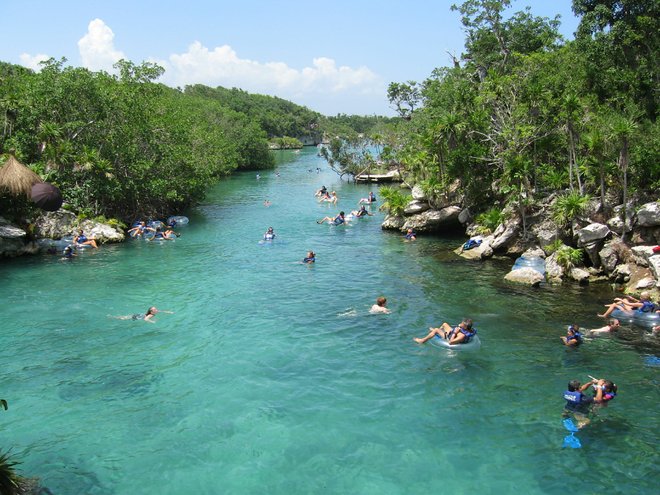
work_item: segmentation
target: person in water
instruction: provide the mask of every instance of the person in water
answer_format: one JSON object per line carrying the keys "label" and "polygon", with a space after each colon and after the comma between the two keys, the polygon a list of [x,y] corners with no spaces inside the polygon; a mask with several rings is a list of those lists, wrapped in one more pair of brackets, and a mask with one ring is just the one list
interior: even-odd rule
{"label": "person in water", "polygon": [[[586,426],[590,421],[588,414],[598,408],[608,407],[610,401],[616,397],[618,390],[617,385],[609,380],[592,378],[591,380],[583,385],[577,380],[571,380],[563,396],[566,403],[563,414],[564,417],[572,416],[576,419],[578,429]],[[593,387],[594,391],[594,396],[588,396],[584,393],[589,387]]]}
{"label": "person in water", "polygon": [[571,347],[576,347],[583,343],[582,339],[583,335],[579,331],[579,327],[576,323],[568,326],[567,331],[567,336],[561,336],[560,338],[564,345]]}
{"label": "person in water", "polygon": [[657,305],[650,301],[650,294],[647,290],[640,294],[639,300],[631,296],[627,296],[623,298],[615,298],[613,303],[605,306],[608,308],[603,314],[599,314],[596,316],[605,317],[609,317],[613,311],[619,309],[619,310],[629,314],[635,311],[638,311],[642,313],[649,313],[656,312],[658,307]]}
{"label": "person in water", "polygon": [[357,210],[352,211],[351,214],[355,216],[357,218],[361,218],[367,216],[371,216],[375,215],[369,212],[368,212],[365,205],[361,205],[361,207]]}
{"label": "person in water", "polygon": [[274,232],[273,227],[268,227],[268,228],[263,237],[264,240],[271,240],[275,239],[275,235]]}
{"label": "person in water", "polygon": [[263,204],[266,208],[267,207],[271,206],[272,203],[267,199],[266,199]]}
{"label": "person in water", "polygon": [[174,237],[169,237],[163,232],[162,231],[160,227],[157,227],[153,236],[153,237],[146,239],[150,241],[157,240],[174,240]]}
{"label": "person in water", "polygon": [[83,230],[79,228],[78,234],[74,239],[74,243],[81,245],[89,245],[93,247],[94,248],[98,248],[98,246],[94,238],[89,238],[85,236]]}
{"label": "person in water", "polygon": [[327,195],[327,189],[325,185],[323,185],[315,194],[316,197],[322,197],[326,195]]}
{"label": "person in water", "polygon": [[71,245],[68,245],[64,248],[63,253],[63,259],[69,260],[76,256],[76,255]]}
{"label": "person in water", "polygon": [[162,313],[173,314],[173,312],[164,310],[160,310],[153,306],[148,308],[147,312],[143,314],[136,314],[125,316],[120,316],[115,318],[126,320],[142,320],[154,323],[156,322],[153,319],[157,313]]}
{"label": "person in water", "polygon": [[313,251],[309,251],[307,254],[307,256],[303,259],[303,263],[308,264],[315,263],[315,254]]}
{"label": "person in water", "polygon": [[154,229],[147,227],[146,222],[140,220],[139,224],[128,230],[128,234],[135,238],[141,236],[142,236],[148,231],[154,231]]}
{"label": "person in water", "polygon": [[413,230],[412,228],[408,228],[406,234],[404,235],[404,239],[410,241],[415,241],[416,239],[416,234]]}
{"label": "person in water", "polygon": [[325,194],[326,195],[323,195],[319,201],[320,202],[331,202],[332,204],[336,204],[338,200],[337,192],[333,191],[328,195],[327,190]]}
{"label": "person in water", "polygon": [[376,202],[376,197],[374,193],[370,191],[367,198],[361,198],[358,203],[359,204],[365,203],[370,204]]}
{"label": "person in water", "polygon": [[468,343],[477,333],[475,329],[473,329],[473,321],[470,319],[464,319],[457,326],[452,328],[448,323],[443,322],[441,326],[436,328],[431,327],[428,334],[422,338],[413,338],[414,341],[421,344],[426,342],[432,338],[437,336],[447,341],[449,345],[464,344]]}
{"label": "person in water", "polygon": [[338,215],[334,217],[331,217],[327,216],[320,220],[316,220],[318,224],[322,224],[327,221],[328,222],[332,225],[339,225],[344,224],[346,220],[344,211],[340,211]]}
{"label": "person in water", "polygon": [[390,314],[391,312],[386,306],[387,302],[386,298],[381,296],[377,298],[376,303],[370,308],[369,312],[373,314]]}
{"label": "person in water", "polygon": [[619,329],[620,325],[619,320],[615,319],[610,319],[607,325],[603,327],[595,329],[588,330],[587,337],[593,337],[615,332]]}

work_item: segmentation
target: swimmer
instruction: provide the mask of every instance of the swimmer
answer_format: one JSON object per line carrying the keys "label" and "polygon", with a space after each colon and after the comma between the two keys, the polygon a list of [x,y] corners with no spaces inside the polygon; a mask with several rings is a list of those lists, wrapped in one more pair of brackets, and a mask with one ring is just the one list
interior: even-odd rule
{"label": "swimmer", "polygon": [[63,253],[63,257],[62,259],[68,260],[72,259],[76,255],[71,245],[68,245],[64,248]]}
{"label": "swimmer", "polygon": [[378,297],[375,304],[370,308],[369,312],[373,314],[390,314],[391,312],[387,307],[386,309],[387,299],[384,297]]}
{"label": "swimmer", "polygon": [[267,199],[266,199],[263,204],[266,208],[267,207],[271,206],[272,203]]}
{"label": "swimmer", "polygon": [[310,251],[306,254],[308,255],[304,258],[302,262],[306,264],[310,264],[315,263],[315,253],[312,251]]}
{"label": "swimmer", "polygon": [[355,210],[350,213],[357,218],[359,218],[367,216],[371,216],[375,215],[371,213],[366,210],[366,206],[362,205],[359,210]]}
{"label": "swimmer", "polygon": [[327,192],[326,186],[322,186],[319,190],[315,192],[315,196],[318,197],[326,196]]}
{"label": "swimmer", "polygon": [[412,228],[408,228],[406,234],[404,235],[404,239],[408,241],[415,241],[416,239],[416,234],[413,230]]}
{"label": "swimmer", "polygon": [[568,382],[567,390],[564,392],[563,397],[566,402],[562,416],[567,417],[572,416],[576,419],[578,430],[589,424],[590,420],[587,415],[588,415],[594,402],[594,397],[588,396],[582,393],[595,383],[592,381],[588,382],[583,385],[577,380],[572,380]]}
{"label": "swimmer", "polygon": [[568,326],[567,331],[567,336],[561,336],[560,339],[564,345],[571,347],[576,347],[583,343],[582,335],[579,331],[579,326],[575,324]]}
{"label": "swimmer", "polygon": [[619,329],[620,325],[619,320],[615,319],[611,319],[608,321],[608,325],[597,329],[588,330],[587,336],[593,337],[606,334],[615,332]]}
{"label": "swimmer", "polygon": [[275,237],[273,227],[269,227],[263,236],[264,241],[265,240],[273,240]]}
{"label": "swimmer", "polygon": [[325,217],[322,219],[317,221],[318,224],[322,224],[326,221],[332,225],[337,225],[344,224],[346,220],[344,211],[340,211],[340,212],[337,216],[333,217],[328,217],[330,216]]}
{"label": "swimmer", "polygon": [[148,241],[152,241],[157,239],[160,240],[174,240],[174,238],[166,236],[165,233],[162,232],[160,227],[157,227],[153,236],[154,237],[148,238],[147,239]]}
{"label": "swimmer", "polygon": [[114,318],[125,320],[142,320],[147,321],[151,323],[156,323],[153,319],[157,313],[162,313],[173,314],[173,312],[164,310],[159,310],[154,306],[148,308],[147,312],[144,314],[136,314],[124,316],[119,316]]}
{"label": "swimmer", "polygon": [[431,327],[428,334],[422,338],[413,338],[414,341],[421,344],[426,342],[436,336],[448,341],[448,345],[463,344],[467,344],[476,333],[476,329],[473,328],[473,321],[470,319],[463,319],[459,325],[453,328],[448,323],[443,322],[441,326],[436,328]]}
{"label": "swimmer", "polygon": [[259,180],[261,178],[260,175],[261,174],[256,174],[256,180]]}
{"label": "swimmer", "polygon": [[81,245],[90,245],[94,248],[98,248],[98,246],[94,238],[87,238],[84,234],[82,229],[79,229],[78,234],[74,239],[74,243]]}

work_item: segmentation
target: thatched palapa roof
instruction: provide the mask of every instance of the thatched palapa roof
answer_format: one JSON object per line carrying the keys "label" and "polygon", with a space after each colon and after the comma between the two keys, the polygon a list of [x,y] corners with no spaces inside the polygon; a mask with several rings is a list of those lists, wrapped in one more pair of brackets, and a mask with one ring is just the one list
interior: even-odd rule
{"label": "thatched palapa roof", "polygon": [[23,194],[30,199],[32,186],[37,183],[43,182],[41,178],[34,172],[22,164],[11,154],[9,158],[0,169],[0,189],[5,189],[15,195]]}

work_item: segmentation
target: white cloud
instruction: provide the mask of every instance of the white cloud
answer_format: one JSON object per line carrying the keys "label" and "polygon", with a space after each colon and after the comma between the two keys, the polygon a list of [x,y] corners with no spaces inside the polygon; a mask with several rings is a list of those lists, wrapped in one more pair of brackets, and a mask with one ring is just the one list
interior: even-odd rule
{"label": "white cloud", "polygon": [[261,62],[240,58],[231,46],[224,45],[211,50],[198,42],[193,42],[185,53],[171,55],[168,61],[159,61],[167,69],[162,81],[173,86],[181,86],[198,83],[213,86],[238,87],[247,91],[265,93],[289,99],[318,95],[358,93],[384,95],[384,84],[379,76],[366,67],[353,68],[346,66],[338,66],[333,59],[322,57],[313,59],[311,67],[306,67],[300,70],[292,68],[282,62]]}
{"label": "white cloud", "polygon": [[20,54],[20,61],[22,65],[35,71],[40,71],[41,69],[40,63],[47,60],[51,58],[50,56],[43,54],[38,54],[33,56],[26,53]]}
{"label": "white cloud", "polygon": [[114,32],[100,19],[94,19],[89,23],[87,33],[78,41],[78,45],[82,61],[82,65],[87,68],[94,71],[102,70],[111,71],[114,63],[123,58],[127,58],[122,52],[115,49],[114,44]]}

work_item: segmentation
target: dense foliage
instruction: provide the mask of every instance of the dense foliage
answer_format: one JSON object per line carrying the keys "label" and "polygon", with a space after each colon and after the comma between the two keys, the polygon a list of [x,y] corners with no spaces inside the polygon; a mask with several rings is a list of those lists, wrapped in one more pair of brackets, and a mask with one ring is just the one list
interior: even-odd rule
{"label": "dense foliage", "polygon": [[[59,186],[67,204],[74,211],[93,216],[102,215],[127,219],[136,214],[154,214],[178,211],[202,198],[209,182],[236,169],[267,167],[272,164],[264,131],[246,116],[207,99],[183,95],[179,91],[151,82],[163,72],[160,67],[147,63],[138,66],[126,61],[118,62],[118,76],[64,66],[64,61],[50,59],[39,73],[7,64],[0,65],[0,117],[3,123],[0,148],[5,153],[14,149],[18,159],[35,169],[45,180]],[[3,211],[11,207],[5,198]]]}
{"label": "dense foliage", "polygon": [[390,151],[390,159],[407,172],[409,182],[420,184],[431,195],[439,196],[457,180],[466,194],[466,202],[476,212],[511,206],[524,216],[541,196],[553,191],[571,191],[563,200],[562,221],[569,219],[586,201],[579,199],[592,195],[605,204],[606,192],[625,204],[631,194],[655,198],[660,187],[660,155],[657,119],[660,16],[660,3],[649,0],[573,0],[574,13],[581,17],[576,41],[565,42],[558,33],[558,19],[535,17],[528,9],[504,19],[503,15],[511,0],[468,0],[452,8],[460,12],[466,35],[465,54],[449,68],[438,68],[424,82],[391,83],[388,93],[391,103],[403,119],[396,124],[396,130],[383,138]]}

